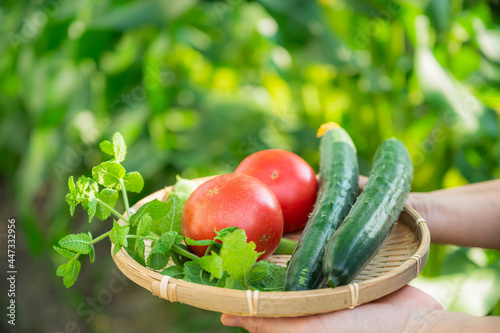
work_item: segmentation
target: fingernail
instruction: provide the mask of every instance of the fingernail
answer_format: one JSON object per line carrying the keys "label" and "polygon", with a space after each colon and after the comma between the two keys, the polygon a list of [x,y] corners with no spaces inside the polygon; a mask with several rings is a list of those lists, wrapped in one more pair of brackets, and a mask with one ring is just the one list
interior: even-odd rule
{"label": "fingernail", "polygon": [[223,315],[221,319],[222,324],[225,326],[234,327],[238,327],[239,325],[239,319],[236,317],[228,315]]}

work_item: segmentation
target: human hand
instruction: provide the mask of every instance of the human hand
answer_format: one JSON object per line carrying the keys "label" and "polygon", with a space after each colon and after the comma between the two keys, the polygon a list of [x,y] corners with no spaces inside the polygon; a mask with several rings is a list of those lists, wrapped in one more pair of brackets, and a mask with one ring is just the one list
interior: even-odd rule
{"label": "human hand", "polygon": [[433,323],[432,319],[440,313],[442,309],[441,305],[432,297],[416,288],[410,286],[406,286],[397,291],[373,302],[362,305],[352,310],[347,309],[329,313],[305,317],[281,318],[246,317],[223,314],[220,320],[224,326],[241,327],[252,333],[309,332],[319,333],[326,332],[379,332],[383,333],[398,332],[406,332],[410,333],[423,332]]}
{"label": "human hand", "polygon": [[[422,194],[424,193],[411,192],[408,197],[405,203],[409,206],[417,211],[423,218],[427,220],[428,212],[428,202],[429,200],[428,195]],[[363,190],[368,180],[368,177],[360,175],[359,178],[359,194]]]}

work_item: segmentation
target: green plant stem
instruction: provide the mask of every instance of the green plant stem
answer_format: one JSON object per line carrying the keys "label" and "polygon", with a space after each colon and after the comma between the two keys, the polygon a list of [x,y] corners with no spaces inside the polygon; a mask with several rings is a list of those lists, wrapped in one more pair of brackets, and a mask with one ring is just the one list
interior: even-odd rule
{"label": "green plant stem", "polygon": [[180,259],[180,257],[174,254],[173,253],[170,257],[176,266],[182,267],[183,266],[183,262]]}
{"label": "green plant stem", "polygon": [[129,219],[130,217],[130,212],[128,198],[126,191],[125,185],[123,179],[124,178],[120,178],[119,180],[121,185],[122,193],[123,200],[125,208],[126,208],[127,216]]}
{"label": "green plant stem", "polygon": [[130,224],[128,218],[126,218],[121,214],[113,208],[98,198],[97,197],[97,202],[99,203],[111,211],[111,212],[124,221],[128,223],[126,224]]}
{"label": "green plant stem", "polygon": [[[173,245],[171,249],[173,251],[179,254],[192,260],[198,260],[199,258],[198,256],[188,251],[177,245]],[[150,235],[142,237],[144,236],[131,235],[127,235],[126,238],[134,238],[149,239],[157,241],[160,237],[155,237]]]}
{"label": "green plant stem", "polygon": [[[112,207],[107,204],[100,199],[96,197],[96,201],[100,204],[105,207],[109,210],[119,218],[124,221],[128,223],[126,224],[130,224],[128,218],[126,218]],[[85,195],[87,195],[87,197],[78,197],[75,199],[80,200],[84,200],[89,198],[89,197],[86,192]]]}
{"label": "green plant stem", "polygon": [[103,239],[108,236],[111,232],[111,230],[107,232],[94,239],[89,243],[92,244],[93,244]]}
{"label": "green plant stem", "polygon": [[126,235],[126,238],[131,238],[148,239],[158,241],[159,239],[159,237],[151,236],[153,235],[144,236],[130,235]]}
{"label": "green plant stem", "polygon": [[196,260],[200,259],[198,256],[188,251],[177,245],[173,245],[172,248],[172,250],[179,254],[192,260]]}
{"label": "green plant stem", "polygon": [[[177,245],[173,245],[172,250],[177,253],[192,260],[198,260],[199,257],[192,253],[182,248]],[[111,211],[115,215],[124,221],[130,224],[129,220],[126,218],[112,207],[107,204],[98,198],[96,198],[97,202],[105,207]],[[108,236],[111,231],[106,233],[93,240],[92,244]],[[160,238],[157,236],[150,236],[142,237],[144,239],[158,240]],[[135,235],[127,235],[127,238],[139,238]],[[125,206],[128,208],[128,199]],[[124,199],[126,196],[124,193]],[[126,214],[129,214],[128,210]],[[124,190],[124,187],[121,188]]]}

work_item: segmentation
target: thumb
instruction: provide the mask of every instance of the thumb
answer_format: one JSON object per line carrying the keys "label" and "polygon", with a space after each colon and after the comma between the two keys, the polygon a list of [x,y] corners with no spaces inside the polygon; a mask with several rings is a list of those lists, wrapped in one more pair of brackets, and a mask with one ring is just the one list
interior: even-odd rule
{"label": "thumb", "polygon": [[288,330],[291,323],[287,322],[293,319],[289,318],[271,318],[255,317],[235,316],[226,314],[222,314],[221,318],[221,322],[224,326],[235,327],[241,327],[245,329],[251,333],[268,333],[285,332],[291,332],[296,330]]}
{"label": "thumb", "polygon": [[224,326],[235,327],[241,327],[240,321],[239,319],[240,317],[230,315],[226,314],[222,314],[221,318],[221,322]]}

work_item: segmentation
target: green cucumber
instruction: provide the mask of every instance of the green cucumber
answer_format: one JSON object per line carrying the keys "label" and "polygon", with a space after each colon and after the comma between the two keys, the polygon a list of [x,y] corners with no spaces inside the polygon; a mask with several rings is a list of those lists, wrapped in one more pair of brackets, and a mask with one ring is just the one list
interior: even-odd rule
{"label": "green cucumber", "polygon": [[[337,125],[329,124],[329,128],[321,137],[319,152],[320,152],[320,169],[319,190],[315,206],[292,256],[287,269],[284,290],[290,291],[316,289],[325,282],[322,269],[323,259],[327,243],[348,213],[356,198],[359,174],[356,149],[348,133]],[[323,125],[318,134],[322,133]]]}
{"label": "green cucumber", "polygon": [[327,280],[327,284],[331,287],[348,284],[354,279],[378,252],[389,235],[401,213],[404,203],[410,191],[413,175],[413,166],[408,151],[402,142],[394,138],[385,141],[378,149],[375,155],[373,164],[367,184],[346,218],[331,239],[327,247],[323,264],[323,272]]}

